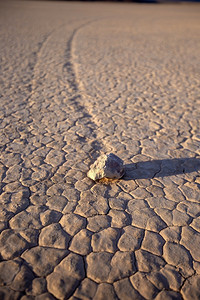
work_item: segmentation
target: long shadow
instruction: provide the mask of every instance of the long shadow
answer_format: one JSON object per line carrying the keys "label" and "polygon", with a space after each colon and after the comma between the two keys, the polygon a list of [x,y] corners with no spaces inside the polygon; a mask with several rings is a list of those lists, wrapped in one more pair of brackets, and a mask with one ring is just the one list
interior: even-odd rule
{"label": "long shadow", "polygon": [[125,174],[123,178],[124,180],[143,179],[150,179],[160,177],[170,176],[174,175],[194,172],[200,170],[200,158],[178,158],[176,159],[170,159],[158,160],[146,161],[135,163],[125,165]]}

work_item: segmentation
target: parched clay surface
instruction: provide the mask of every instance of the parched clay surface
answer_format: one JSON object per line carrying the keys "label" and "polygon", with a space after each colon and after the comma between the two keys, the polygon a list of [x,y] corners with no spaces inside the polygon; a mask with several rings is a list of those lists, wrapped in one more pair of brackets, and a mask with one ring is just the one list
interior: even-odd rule
{"label": "parched clay surface", "polygon": [[[200,25],[199,18],[200,8],[199,4],[155,5],[124,3],[84,3],[62,2],[0,1],[0,47],[1,51],[0,92],[0,258],[0,299],[39,300],[46,299],[110,299],[150,299],[169,299],[200,300],[200,121],[199,81]],[[97,183],[86,177],[89,167],[101,153],[115,153],[125,162],[126,174],[121,180],[111,183]]]}

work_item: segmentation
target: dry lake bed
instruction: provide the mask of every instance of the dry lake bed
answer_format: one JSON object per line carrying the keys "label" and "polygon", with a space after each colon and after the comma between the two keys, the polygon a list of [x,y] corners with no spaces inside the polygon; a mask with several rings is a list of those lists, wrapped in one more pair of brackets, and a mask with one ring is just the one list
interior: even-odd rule
{"label": "dry lake bed", "polygon": [[[0,1],[0,210],[0,299],[13,300],[93,299],[98,300],[177,300],[200,300],[200,120],[200,4],[157,4],[18,1]],[[111,182],[96,182],[86,177],[89,167],[101,153],[113,153],[121,158],[126,166],[124,178]]]}

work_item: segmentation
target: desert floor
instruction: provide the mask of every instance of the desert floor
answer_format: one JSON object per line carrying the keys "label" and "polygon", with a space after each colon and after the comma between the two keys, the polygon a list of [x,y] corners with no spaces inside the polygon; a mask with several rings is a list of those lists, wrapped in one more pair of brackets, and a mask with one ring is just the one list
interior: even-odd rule
{"label": "desert floor", "polygon": [[[199,85],[200,29],[200,4],[155,4],[64,2],[0,1],[0,169],[0,298],[14,300],[86,299],[103,300],[138,300],[143,299],[170,300],[175,299],[200,300],[200,89]],[[125,162],[126,174],[121,180],[108,183],[95,182],[86,177],[89,167],[101,153],[115,153]]]}

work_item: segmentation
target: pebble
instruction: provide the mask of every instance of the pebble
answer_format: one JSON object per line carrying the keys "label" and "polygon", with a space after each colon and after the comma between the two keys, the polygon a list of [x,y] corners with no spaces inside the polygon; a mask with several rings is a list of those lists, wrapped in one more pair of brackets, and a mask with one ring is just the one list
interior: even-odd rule
{"label": "pebble", "polygon": [[111,153],[109,154],[104,154],[98,157],[98,158],[90,167],[90,169],[87,174],[88,177],[95,181],[104,178],[114,179],[118,179],[120,178],[124,175],[125,171],[125,170],[122,159]]}

